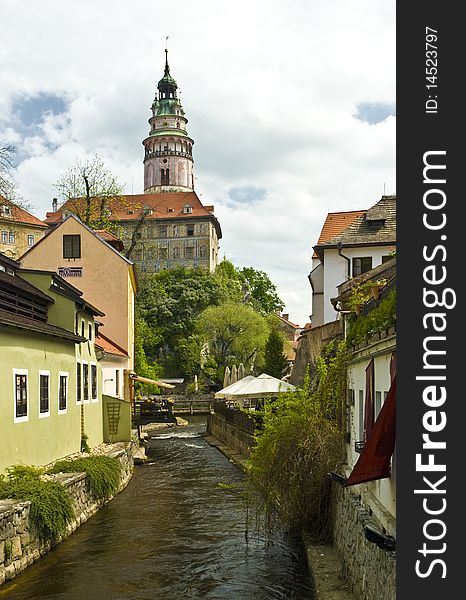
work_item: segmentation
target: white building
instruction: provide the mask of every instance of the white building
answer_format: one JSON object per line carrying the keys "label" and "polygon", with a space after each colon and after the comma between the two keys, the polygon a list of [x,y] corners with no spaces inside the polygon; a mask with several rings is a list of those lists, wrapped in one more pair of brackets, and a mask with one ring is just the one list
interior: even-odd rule
{"label": "white building", "polygon": [[396,249],[396,196],[382,196],[381,200],[368,210],[333,213],[329,213],[323,227],[312,258],[312,268],[309,278],[312,289],[312,323],[313,327],[338,319],[338,315],[330,300],[337,296],[337,287],[346,280],[361,274],[391,259],[390,253]]}

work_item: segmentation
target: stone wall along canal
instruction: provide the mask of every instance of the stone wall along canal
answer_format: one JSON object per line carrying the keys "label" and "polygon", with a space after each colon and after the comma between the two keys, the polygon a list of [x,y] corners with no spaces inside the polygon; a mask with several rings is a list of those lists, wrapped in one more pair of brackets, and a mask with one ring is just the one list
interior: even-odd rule
{"label": "stone wall along canal", "polygon": [[0,587],[0,599],[17,600],[182,600],[202,598],[216,600],[312,600],[314,596],[304,554],[298,542],[278,533],[269,536],[263,529],[247,526],[246,512],[242,492],[244,475],[214,448],[210,447],[200,435],[205,429],[205,418],[192,416],[189,426],[161,431],[150,442],[149,463],[135,468],[135,473],[128,487],[65,541],[10,582]]}

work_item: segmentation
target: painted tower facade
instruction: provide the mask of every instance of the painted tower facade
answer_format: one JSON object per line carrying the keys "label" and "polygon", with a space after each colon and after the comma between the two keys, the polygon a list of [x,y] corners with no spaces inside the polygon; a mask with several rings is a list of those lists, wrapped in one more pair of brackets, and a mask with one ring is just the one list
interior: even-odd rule
{"label": "painted tower facade", "polygon": [[194,190],[192,147],[194,142],[188,135],[186,128],[187,122],[183,108],[177,94],[177,84],[171,75],[168,63],[168,51],[165,49],[166,57],[164,74],[157,86],[158,92],[151,107],[153,116],[149,119],[150,129],[149,136],[142,142],[145,148],[144,167],[144,193],[177,192],[190,192]]}

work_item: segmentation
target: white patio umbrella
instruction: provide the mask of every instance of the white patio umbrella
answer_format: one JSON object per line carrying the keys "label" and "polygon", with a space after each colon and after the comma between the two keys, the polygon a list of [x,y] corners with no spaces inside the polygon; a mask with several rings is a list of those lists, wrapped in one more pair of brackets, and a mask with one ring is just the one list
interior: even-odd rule
{"label": "white patio umbrella", "polygon": [[226,387],[231,383],[230,378],[230,370],[228,366],[226,366],[225,369],[223,382],[223,386]]}
{"label": "white patio umbrella", "polygon": [[239,390],[250,382],[250,381],[255,379],[255,376],[249,375],[238,381],[227,386],[215,393],[215,399],[222,399],[230,397],[236,393]]}
{"label": "white patio umbrella", "polygon": [[245,376],[245,369],[243,363],[240,363],[238,367],[238,380],[240,380],[244,378]]}
{"label": "white patio umbrella", "polygon": [[[246,382],[246,383],[240,387],[230,390],[227,393],[229,397],[258,398],[273,397],[278,395],[279,392],[285,392],[295,390],[295,386],[277,378],[271,376],[265,373],[264,373],[259,376],[250,378],[251,376],[245,378],[237,383]],[[218,393],[225,392],[227,390],[222,390],[216,393],[216,398]]]}

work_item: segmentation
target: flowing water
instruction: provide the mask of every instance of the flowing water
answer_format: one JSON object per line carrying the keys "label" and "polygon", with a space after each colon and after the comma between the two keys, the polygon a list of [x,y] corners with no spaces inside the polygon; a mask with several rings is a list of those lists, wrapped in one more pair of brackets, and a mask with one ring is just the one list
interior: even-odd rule
{"label": "flowing water", "polygon": [[248,518],[243,492],[244,476],[228,459],[207,444],[200,434],[205,428],[205,422],[199,417],[192,417],[188,427],[165,430],[150,440],[149,463],[135,468],[134,476],[127,488],[72,535],[43,558],[0,589],[0,600],[176,600],[205,598],[214,600],[311,600],[314,596],[302,549],[298,542],[281,533],[268,534]]}

